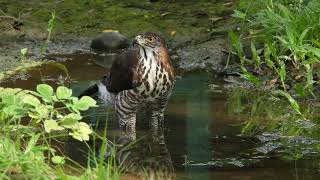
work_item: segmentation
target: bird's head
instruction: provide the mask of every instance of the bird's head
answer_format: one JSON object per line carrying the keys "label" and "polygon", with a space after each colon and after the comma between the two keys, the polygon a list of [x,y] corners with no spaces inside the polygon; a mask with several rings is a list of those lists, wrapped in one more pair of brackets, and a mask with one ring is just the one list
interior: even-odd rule
{"label": "bird's head", "polygon": [[145,48],[157,49],[160,48],[166,48],[166,46],[165,42],[161,37],[156,34],[152,32],[146,32],[146,33],[136,36],[134,40],[134,44],[136,44]]}

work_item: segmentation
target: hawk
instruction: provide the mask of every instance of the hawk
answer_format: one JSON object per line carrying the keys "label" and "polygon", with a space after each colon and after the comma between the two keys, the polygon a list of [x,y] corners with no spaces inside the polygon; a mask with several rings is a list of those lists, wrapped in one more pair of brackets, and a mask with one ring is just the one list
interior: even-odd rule
{"label": "hawk", "polygon": [[164,40],[156,34],[151,32],[149,32],[136,36],[131,47],[125,50],[113,63],[109,73],[99,82],[85,91],[79,96],[90,95],[94,93],[99,92],[101,99],[107,103],[114,106],[117,118],[118,118],[120,129],[125,130],[135,130],[136,118],[137,111],[144,105],[148,104],[151,111],[152,126],[157,126],[159,122],[163,122],[163,115],[167,102],[172,90],[175,80],[174,70],[170,62],[170,58],[166,44]]}

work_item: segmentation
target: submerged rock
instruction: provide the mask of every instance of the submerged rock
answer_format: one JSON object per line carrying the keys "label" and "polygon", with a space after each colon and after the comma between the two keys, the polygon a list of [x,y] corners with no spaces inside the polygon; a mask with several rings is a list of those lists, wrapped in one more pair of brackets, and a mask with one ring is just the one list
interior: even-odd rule
{"label": "submerged rock", "polygon": [[117,31],[103,31],[102,33],[92,40],[90,47],[95,50],[100,51],[104,51],[108,52],[109,51],[123,49],[129,46],[130,44],[130,40],[123,35],[121,34]]}

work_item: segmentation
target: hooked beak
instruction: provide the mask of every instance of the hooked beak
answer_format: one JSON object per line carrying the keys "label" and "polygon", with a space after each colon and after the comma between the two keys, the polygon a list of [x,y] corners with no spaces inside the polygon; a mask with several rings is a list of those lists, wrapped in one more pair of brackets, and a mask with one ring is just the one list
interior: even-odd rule
{"label": "hooked beak", "polygon": [[137,44],[144,47],[145,42],[144,42],[143,38],[139,35],[135,37],[133,43],[134,45]]}

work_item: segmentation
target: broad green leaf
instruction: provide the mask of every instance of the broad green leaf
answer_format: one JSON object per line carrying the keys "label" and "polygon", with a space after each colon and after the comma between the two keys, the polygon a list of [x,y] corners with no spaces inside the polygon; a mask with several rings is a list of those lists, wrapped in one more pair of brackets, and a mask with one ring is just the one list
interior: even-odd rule
{"label": "broad green leaf", "polygon": [[63,165],[65,162],[65,158],[61,156],[53,156],[51,159],[54,164],[56,164]]}
{"label": "broad green leaf", "polygon": [[60,99],[69,99],[72,95],[72,90],[68,88],[63,86],[59,86],[57,89],[56,94],[57,98]]}
{"label": "broad green leaf", "polygon": [[22,101],[27,104],[31,105],[35,107],[41,104],[41,103],[38,98],[35,97],[31,95],[26,95],[23,99]]}
{"label": "broad green leaf", "polygon": [[7,106],[3,108],[3,112],[10,116],[19,116],[18,109],[19,111],[19,107],[16,105],[11,105]]}
{"label": "broad green leaf", "polygon": [[40,118],[45,119],[49,116],[49,114],[50,110],[44,105],[40,105],[35,107],[36,112],[39,116]]}
{"label": "broad green leaf", "polygon": [[17,104],[16,101],[17,101],[16,98],[18,98],[13,95],[10,95],[2,97],[2,103],[9,105]]}
{"label": "broad green leaf", "polygon": [[71,113],[66,116],[64,117],[63,118],[61,122],[61,126],[65,127],[66,128],[73,129],[74,127],[78,122],[78,121],[82,119],[82,116],[78,114],[74,113]]}
{"label": "broad green leaf", "polygon": [[81,122],[77,124],[76,123],[74,131],[70,133],[69,134],[74,138],[80,141],[87,141],[89,140],[89,136],[92,132],[92,131],[89,125],[83,122]]}
{"label": "broad green leaf", "polygon": [[52,87],[46,84],[39,84],[36,88],[38,93],[46,100],[49,102],[51,102],[52,101],[53,89]]}
{"label": "broad green leaf", "polygon": [[80,98],[79,101],[75,101],[75,105],[74,103],[73,107],[79,110],[83,110],[81,111],[87,110],[91,107],[95,107],[96,105],[96,101],[90,97],[88,96],[84,96]]}
{"label": "broad green leaf", "polygon": [[58,125],[57,121],[53,120],[45,120],[44,123],[44,127],[46,132],[49,133],[52,131],[57,130],[63,130],[64,128]]}

